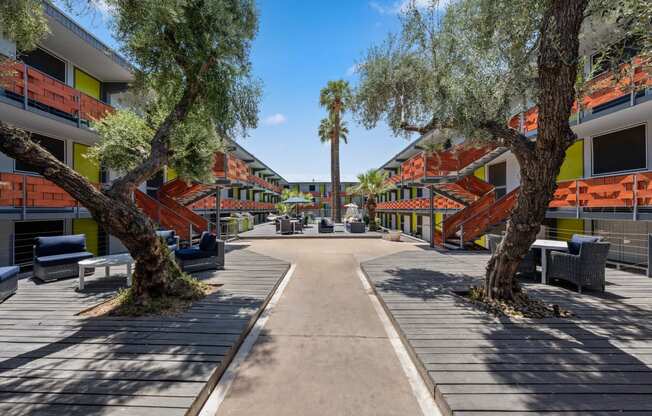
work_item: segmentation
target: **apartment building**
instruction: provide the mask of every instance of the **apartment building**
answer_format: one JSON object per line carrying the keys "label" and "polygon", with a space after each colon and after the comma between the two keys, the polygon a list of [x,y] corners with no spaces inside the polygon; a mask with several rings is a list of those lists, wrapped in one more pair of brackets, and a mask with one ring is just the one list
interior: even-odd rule
{"label": "apartment building", "polygon": [[[109,182],[115,174],[104,170],[83,156],[98,139],[90,124],[91,120],[100,118],[127,102],[129,84],[134,78],[132,67],[126,60],[79,25],[70,17],[48,2],[43,2],[51,33],[31,52],[18,51],[14,44],[0,35],[0,55],[3,59],[3,76],[0,88],[0,119],[31,132],[32,137],[59,159],[99,186]],[[99,255],[124,251],[123,246],[92,219],[86,209],[61,189],[35,172],[34,168],[14,160],[0,153],[0,265],[18,264],[27,269],[31,266],[33,238],[39,236],[85,233],[89,251]],[[235,212],[251,212],[259,221],[272,210],[286,181],[237,143],[233,143],[227,154],[216,155],[216,170],[221,177],[216,179],[211,192],[220,191],[220,216],[228,216]],[[179,182],[173,169],[165,169],[142,186],[135,196],[141,208],[164,228],[172,228],[185,238],[210,228],[210,196],[185,200],[177,199],[178,195],[161,192],[173,188],[179,191]],[[211,209],[215,208],[214,195]]]}
{"label": "apartment building", "polygon": [[[574,233],[600,234],[613,243],[609,259],[614,262],[643,266],[647,263],[647,233],[652,232],[652,137],[650,130],[652,121],[652,78],[637,62],[636,48],[630,48],[623,64],[636,68],[630,76],[615,83],[611,73],[600,68],[601,63],[591,45],[583,45],[583,52],[589,58],[584,69],[586,75],[595,74],[588,84],[592,86],[591,92],[576,106],[570,121],[578,139],[566,152],[566,159],[557,178],[558,189],[550,205],[542,233],[551,238],[567,239]],[[425,154],[419,144],[426,138],[420,137],[380,167],[391,173],[390,180],[397,185],[397,189],[383,196],[378,208],[384,226],[418,236],[429,241],[434,237],[435,243],[461,245],[472,243],[483,244],[482,236],[489,230],[499,231],[514,203],[520,180],[519,166],[513,155],[505,149],[491,147],[477,148],[463,146],[464,138],[454,140],[453,148],[439,152],[437,157]],[[531,137],[537,137],[537,109],[531,109],[511,119],[510,125]],[[431,193],[435,231],[430,231]]]}
{"label": "apartment building", "polygon": [[[331,216],[332,198],[332,186],[331,182],[317,181],[313,180],[311,181],[298,181],[289,183],[287,188],[307,194],[311,194],[314,202],[312,205],[302,206],[303,211],[311,212],[316,216],[320,216],[327,217]],[[344,215],[346,211],[345,205],[351,203],[355,203],[360,209],[364,209],[364,199],[359,196],[351,194],[348,190],[358,184],[357,182],[340,182],[340,191],[343,207],[342,214]]]}

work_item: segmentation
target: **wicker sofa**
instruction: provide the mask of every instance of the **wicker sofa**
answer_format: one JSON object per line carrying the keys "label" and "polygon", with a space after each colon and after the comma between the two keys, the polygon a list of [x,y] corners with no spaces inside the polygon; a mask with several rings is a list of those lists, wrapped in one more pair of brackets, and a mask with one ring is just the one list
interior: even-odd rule
{"label": "wicker sofa", "polygon": [[583,287],[587,287],[604,291],[605,289],[605,272],[606,262],[610,247],[610,243],[604,241],[599,237],[590,236],[574,235],[568,243],[569,253],[559,252],[551,252],[548,267],[548,273],[549,277],[567,281],[576,285],[580,294]]}
{"label": "wicker sofa", "polygon": [[175,258],[182,271],[190,272],[213,269],[218,269],[223,268],[225,259],[225,242],[217,239],[215,235],[207,232],[203,232],[200,239],[199,245],[188,248],[175,250]]}
{"label": "wicker sofa", "polygon": [[346,228],[349,233],[365,233],[366,229],[365,223],[361,221],[353,221],[351,222],[347,222],[346,224]]}
{"label": "wicker sofa", "polygon": [[8,297],[15,293],[17,289],[17,283],[19,270],[19,266],[10,266],[6,267],[0,267],[0,302],[4,301]]}
{"label": "wicker sofa", "polygon": [[[78,262],[85,259],[92,258],[94,255],[86,250],[86,238],[82,233],[77,235],[73,235],[50,237],[36,237],[33,249],[34,263],[33,272],[33,276],[45,282],[66,278],[78,277],[79,272]],[[94,269],[86,269],[86,275],[93,275]]]}

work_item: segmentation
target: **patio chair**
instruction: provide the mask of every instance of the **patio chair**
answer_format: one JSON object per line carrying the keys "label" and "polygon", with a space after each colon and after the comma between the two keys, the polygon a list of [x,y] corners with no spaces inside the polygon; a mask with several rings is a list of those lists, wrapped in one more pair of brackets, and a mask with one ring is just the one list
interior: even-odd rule
{"label": "patio chair", "polygon": [[[579,250],[577,254],[569,251],[569,253],[559,252],[551,252],[547,272],[549,277],[555,278],[573,283],[577,286],[579,293],[582,293],[582,288],[587,287],[596,289],[605,290],[605,272],[606,262],[610,247],[610,243],[601,241],[591,242],[586,241],[579,243]],[[569,243],[569,250],[571,246]]]}
{"label": "patio chair", "polygon": [[224,266],[225,258],[225,244],[223,240],[217,240],[216,235],[207,232],[203,232],[200,239],[199,245],[188,248],[175,250],[175,258],[182,271],[189,272],[212,269],[219,269]]}
{"label": "patio chair", "polygon": [[[533,274],[536,272],[537,258],[536,254],[531,249],[523,259],[519,265],[517,269],[517,273],[528,274]],[[492,255],[494,254],[503,237],[501,235],[493,234],[488,234],[487,239],[490,251]]]}
{"label": "patio chair", "polygon": [[7,267],[0,267],[0,302],[2,302],[7,298],[16,292],[17,288],[18,275],[19,271],[19,266],[9,266]]}
{"label": "patio chair", "polygon": [[299,232],[303,234],[303,222],[301,219],[298,221],[293,223],[294,228],[293,232],[297,233]]}
{"label": "patio chair", "polygon": [[[33,247],[33,256],[34,260],[33,273],[34,277],[46,282],[64,278],[78,277],[79,271],[78,261],[94,257],[94,255],[86,250],[86,238],[82,233],[77,235],[73,235],[50,237],[39,237],[35,238],[35,243]],[[84,275],[93,275],[94,269],[87,269]]]}
{"label": "patio chair", "polygon": [[365,223],[361,221],[351,221],[353,222],[349,222],[345,225],[349,233],[365,233],[366,230]]}
{"label": "patio chair", "polygon": [[318,233],[333,233],[335,227],[332,221],[328,218],[321,218],[321,219],[318,224]]}
{"label": "patio chair", "polygon": [[281,219],[280,222],[280,233],[283,234],[292,234],[293,232],[293,227],[292,222],[288,219]]}

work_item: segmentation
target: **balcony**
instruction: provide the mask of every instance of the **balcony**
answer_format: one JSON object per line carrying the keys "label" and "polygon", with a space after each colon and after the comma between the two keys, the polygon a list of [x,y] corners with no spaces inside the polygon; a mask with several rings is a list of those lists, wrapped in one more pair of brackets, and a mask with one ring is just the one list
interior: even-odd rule
{"label": "balcony", "polygon": [[0,173],[0,206],[26,210],[35,208],[48,209],[79,208],[78,202],[62,189],[50,181],[39,176],[13,173]]}
{"label": "balcony", "polygon": [[[401,211],[424,210],[428,210],[430,207],[430,202],[429,198],[413,198],[415,199],[410,199],[391,201],[377,202],[377,211]],[[434,209],[462,209],[463,205],[449,199],[438,196],[434,198]]]}
{"label": "balcony", "polygon": [[635,209],[639,207],[652,207],[652,172],[643,172],[626,175],[620,175],[560,182],[552,200],[550,204],[550,208],[622,208]]}
{"label": "balcony", "polygon": [[3,96],[21,105],[26,109],[35,109],[51,114],[77,124],[78,127],[88,126],[91,121],[98,120],[114,110],[111,106],[100,101],[40,71],[19,62],[12,62],[1,65],[0,70],[9,74],[1,78]]}
{"label": "balcony", "polygon": [[[270,211],[275,209],[275,204],[270,202],[265,202],[245,200],[221,199],[220,209],[225,210],[234,210],[257,211]],[[193,203],[190,207],[191,209],[204,210],[215,210],[215,197],[210,196]]]}
{"label": "balcony", "polygon": [[[637,98],[645,94],[645,89],[652,86],[652,77],[645,68],[644,57],[635,57],[631,63],[621,65],[621,73],[632,72],[628,76],[624,76],[617,80],[614,74],[607,72],[596,77],[587,82],[586,89],[590,92],[579,101],[574,103],[571,119],[575,122],[580,122],[584,119],[607,109],[626,103],[634,104]],[[509,122],[509,126],[515,129],[520,130],[525,134],[537,131],[538,109],[534,107],[524,112],[521,124],[521,115],[514,116]]]}
{"label": "balcony", "polygon": [[274,185],[259,177],[252,174],[250,174],[248,178],[248,182],[252,184],[257,185],[262,188],[266,189],[275,193],[280,194],[282,191],[281,187]]}

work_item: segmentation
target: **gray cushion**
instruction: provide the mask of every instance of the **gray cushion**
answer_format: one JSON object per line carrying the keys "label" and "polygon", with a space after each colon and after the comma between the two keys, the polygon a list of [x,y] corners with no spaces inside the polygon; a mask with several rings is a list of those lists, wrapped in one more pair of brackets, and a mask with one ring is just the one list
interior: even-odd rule
{"label": "gray cushion", "polygon": [[38,264],[45,267],[75,263],[82,260],[94,257],[92,253],[84,251],[81,252],[69,253],[38,257],[35,259]]}
{"label": "gray cushion", "polygon": [[159,231],[156,231],[156,233],[159,237],[163,238],[168,246],[171,246],[176,244],[175,231],[173,230],[163,230]]}
{"label": "gray cushion", "polygon": [[322,227],[332,227],[334,226],[332,220],[328,218],[323,218],[322,217],[321,222]]}
{"label": "gray cushion", "polygon": [[580,252],[581,244],[585,242],[593,243],[594,242],[598,242],[601,238],[598,236],[591,236],[579,235],[575,234],[567,243],[569,253],[577,256]]}
{"label": "gray cushion", "polygon": [[203,232],[200,239],[199,245],[199,249],[203,251],[213,252],[213,253],[217,250],[216,243],[216,236],[207,232]]}
{"label": "gray cushion", "polygon": [[7,267],[0,267],[0,282],[3,281],[11,279],[19,273],[19,266],[9,266]]}
{"label": "gray cushion", "polygon": [[205,258],[214,256],[217,254],[214,252],[204,251],[195,247],[191,248],[175,250],[175,256],[183,260],[189,260]]}
{"label": "gray cushion", "polygon": [[35,237],[35,254],[37,257],[46,256],[50,256],[62,254],[84,252],[86,252],[85,235],[81,234],[71,235],[51,237]]}

